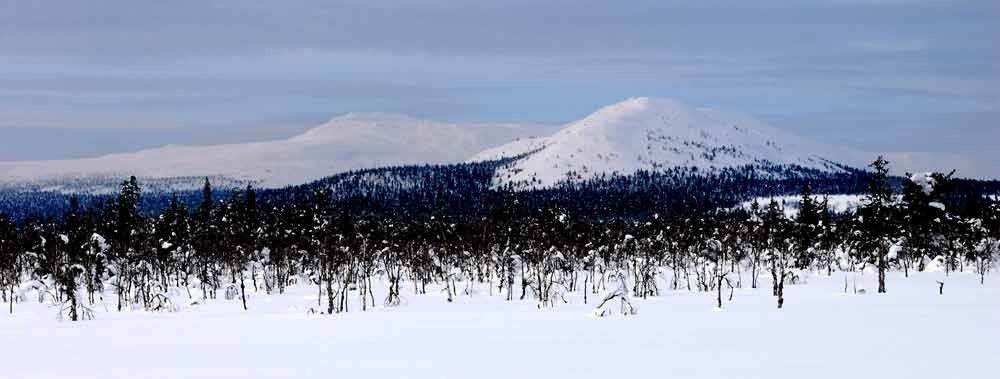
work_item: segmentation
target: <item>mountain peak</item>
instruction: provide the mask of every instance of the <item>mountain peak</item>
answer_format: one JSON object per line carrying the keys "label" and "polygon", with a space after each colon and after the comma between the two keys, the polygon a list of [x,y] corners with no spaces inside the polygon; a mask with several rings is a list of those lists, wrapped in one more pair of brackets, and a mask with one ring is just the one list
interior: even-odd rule
{"label": "mountain peak", "polygon": [[402,113],[386,112],[349,112],[333,117],[328,123],[339,121],[350,120],[379,121],[408,121],[419,120],[416,118]]}
{"label": "mountain peak", "polygon": [[312,128],[290,139],[290,141],[303,142],[315,142],[342,139],[346,136],[365,130],[375,132],[380,129],[393,128],[403,126],[416,126],[428,124],[428,121],[397,113],[375,112],[352,112],[336,116],[325,123]]}
{"label": "mountain peak", "polygon": [[750,117],[725,113],[713,109],[692,107],[678,100],[647,97],[634,97],[602,108],[578,121],[572,122],[551,136],[533,142],[526,148],[526,143],[516,143],[490,150],[491,156],[515,155],[527,151],[535,152],[497,175],[499,183],[530,183],[534,186],[550,186],[563,181],[578,181],[604,175],[621,174],[626,175],[641,170],[657,172],[675,168],[696,168],[707,171],[752,165],[792,165],[828,171],[840,170],[827,159],[829,150],[819,144],[787,133]]}
{"label": "mountain peak", "polygon": [[640,97],[633,97],[620,102],[605,106],[575,123],[577,128],[588,128],[594,125],[618,126],[627,127],[643,124],[647,124],[652,120],[678,119],[694,113],[696,109],[678,100],[666,98]]}
{"label": "mountain peak", "polygon": [[671,98],[664,98],[640,96],[638,97],[632,97],[613,105],[629,106],[643,108],[684,108],[688,107],[685,103],[679,100]]}
{"label": "mountain peak", "polygon": [[640,97],[632,97],[617,103],[606,106],[598,110],[594,115],[611,113],[612,114],[624,114],[650,112],[674,112],[689,111],[691,107],[679,100],[668,98]]}

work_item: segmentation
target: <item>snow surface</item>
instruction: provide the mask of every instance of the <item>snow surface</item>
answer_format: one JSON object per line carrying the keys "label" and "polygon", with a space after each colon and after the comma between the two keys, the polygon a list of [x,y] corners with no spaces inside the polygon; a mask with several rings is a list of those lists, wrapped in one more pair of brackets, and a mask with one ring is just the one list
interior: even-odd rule
{"label": "snow surface", "polygon": [[[744,201],[738,205],[739,208],[749,210],[756,200],[760,210],[765,210],[773,199],[783,210],[787,217],[795,217],[798,213],[801,202],[801,195],[785,195],[783,196],[773,196],[757,197],[748,201]],[[817,204],[821,204],[825,197],[828,201],[827,206],[830,211],[836,213],[844,213],[855,210],[865,202],[865,195],[834,194],[828,195],[820,194],[811,196]]]}
{"label": "snow surface", "polygon": [[[490,296],[484,285],[448,304],[443,293],[416,295],[404,290],[404,306],[327,316],[306,313],[316,302],[315,286],[298,286],[283,295],[253,295],[249,300],[250,311],[243,311],[238,301],[219,300],[184,307],[177,313],[116,312],[98,307],[96,320],[75,323],[55,321],[54,310],[40,304],[17,304],[14,315],[0,314],[0,357],[3,378],[34,379],[61,378],[442,378],[614,378],[635,377],[800,379],[805,378],[985,378],[993,375],[1000,330],[1000,282],[990,276],[983,287],[971,273],[916,273],[907,279],[897,272],[889,275],[886,294],[874,294],[875,275],[834,273],[834,277],[813,273],[808,284],[787,286],[785,309],[777,310],[768,284],[736,291],[733,301],[716,310],[714,293],[674,291],[646,300],[632,298],[639,313],[630,317],[593,318],[594,296],[586,306],[578,296],[552,309],[537,309],[533,301],[504,302],[501,296]],[[866,295],[844,294],[844,277],[869,291]],[[937,295],[937,280],[945,281],[944,295]],[[375,294],[380,302],[385,290]]]}
{"label": "snow surface", "polygon": [[920,187],[925,194],[929,194],[933,191],[936,181],[932,175],[934,174],[930,172],[921,173],[912,174],[909,179],[909,180]]}
{"label": "snow surface", "polygon": [[[675,100],[643,97],[638,97],[605,107],[582,119],[569,124],[554,134],[534,143],[543,146],[541,150],[497,174],[497,184],[514,183],[535,183],[537,187],[550,186],[566,180],[583,180],[604,174],[629,174],[639,170],[656,171],[677,167],[695,167],[707,170],[755,164],[795,165],[826,171],[842,171],[834,162],[856,166],[862,156],[851,150],[826,146],[785,132],[752,118],[707,108],[696,108]],[[514,156],[525,151],[525,142],[519,141],[487,151],[471,160],[489,159],[499,156]]]}
{"label": "snow surface", "polygon": [[68,160],[13,162],[0,162],[0,186],[24,187],[26,183],[43,183],[48,189],[66,192],[78,192],[81,186],[67,186],[66,182],[73,182],[83,178],[88,185],[81,189],[87,192],[113,191],[124,176],[134,175],[144,179],[189,177],[174,184],[179,189],[200,188],[204,176],[227,178],[234,181],[256,183],[264,188],[297,184],[351,170],[395,165],[451,163],[459,162],[501,141],[508,141],[551,132],[552,127],[533,124],[509,124],[447,123],[422,120],[403,115],[383,113],[351,113],[333,119],[325,124],[285,140],[250,143],[203,146],[182,146],[172,145],[130,153],[112,154],[95,158]]}
{"label": "snow surface", "polygon": [[497,160],[505,158],[514,157],[535,152],[547,146],[549,138],[545,137],[532,137],[530,138],[518,139],[502,146],[495,147],[481,151],[468,161],[472,162]]}

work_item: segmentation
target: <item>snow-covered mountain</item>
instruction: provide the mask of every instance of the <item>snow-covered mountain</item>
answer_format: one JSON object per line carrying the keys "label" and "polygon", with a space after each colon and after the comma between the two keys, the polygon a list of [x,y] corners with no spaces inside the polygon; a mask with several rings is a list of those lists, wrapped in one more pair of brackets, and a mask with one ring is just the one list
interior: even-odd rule
{"label": "snow-covered mountain", "polygon": [[0,189],[37,190],[98,193],[114,192],[123,177],[137,175],[149,191],[193,189],[200,187],[202,177],[210,177],[215,184],[232,187],[249,183],[262,187],[277,187],[302,183],[351,170],[399,165],[453,163],[527,155],[496,174],[496,184],[527,183],[535,187],[550,186],[565,180],[581,180],[604,174],[628,174],[638,170],[659,171],[679,167],[695,167],[705,170],[748,165],[793,165],[833,172],[842,170],[842,164],[859,168],[868,157],[853,150],[831,147],[784,132],[750,117],[686,105],[674,100],[640,97],[609,105],[582,119],[562,126],[523,124],[447,123],[417,119],[403,115],[380,113],[350,113],[293,137],[277,141],[205,146],[167,146],[130,153],[112,154],[94,158],[44,161],[0,162]]}
{"label": "snow-covered mountain", "polygon": [[202,146],[167,146],[130,153],[112,154],[94,158],[67,160],[11,162],[0,162],[0,188],[39,189],[67,192],[110,192],[127,175],[139,176],[147,186],[156,189],[196,189],[204,176],[212,177],[213,181],[232,184],[249,182],[264,187],[277,187],[301,183],[350,170],[394,165],[460,162],[490,146],[524,137],[551,133],[555,129],[546,125],[452,123],[434,122],[396,114],[374,113],[353,113],[334,118],[327,123],[285,140],[238,144]]}
{"label": "snow-covered mountain", "polygon": [[535,187],[550,186],[565,180],[583,180],[604,174],[628,174],[639,170],[658,171],[678,167],[695,167],[704,170],[751,165],[792,165],[832,172],[843,171],[841,164],[857,167],[860,156],[858,152],[823,145],[785,132],[750,117],[728,113],[713,109],[693,107],[674,100],[640,97],[607,106],[580,120],[570,123],[549,137],[521,140],[483,151],[470,160],[479,161],[530,153],[527,157],[498,172],[496,176],[497,184],[520,183]]}

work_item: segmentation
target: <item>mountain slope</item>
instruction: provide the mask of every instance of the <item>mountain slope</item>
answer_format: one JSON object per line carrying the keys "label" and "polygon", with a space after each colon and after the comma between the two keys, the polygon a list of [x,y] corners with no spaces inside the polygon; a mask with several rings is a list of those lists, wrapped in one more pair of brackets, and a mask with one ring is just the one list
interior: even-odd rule
{"label": "mountain slope", "polygon": [[709,170],[750,165],[796,166],[838,173],[843,169],[838,162],[854,165],[858,153],[844,149],[836,149],[786,133],[755,119],[706,108],[695,108],[673,100],[638,97],[608,106],[580,120],[570,123],[551,136],[514,142],[482,152],[470,160],[477,161],[517,155],[532,151],[531,155],[496,173],[496,184],[516,183],[536,187],[551,186],[565,180],[583,180],[602,175],[627,174],[640,170],[661,171],[672,168],[685,167]]}
{"label": "mountain slope", "polygon": [[460,162],[479,151],[503,141],[510,141],[533,134],[551,132],[552,128],[539,125],[493,124],[465,124],[434,122],[394,114],[374,113],[356,113],[337,117],[325,124],[288,139],[268,142],[204,146],[167,146],[131,153],[115,154],[85,159],[25,162],[0,162],[0,186],[73,192],[99,192],[111,190],[124,176],[135,175],[156,186],[182,189],[198,187],[201,177],[209,176],[218,181],[234,183],[251,182],[263,187],[277,187],[301,183],[346,171],[392,165]]}

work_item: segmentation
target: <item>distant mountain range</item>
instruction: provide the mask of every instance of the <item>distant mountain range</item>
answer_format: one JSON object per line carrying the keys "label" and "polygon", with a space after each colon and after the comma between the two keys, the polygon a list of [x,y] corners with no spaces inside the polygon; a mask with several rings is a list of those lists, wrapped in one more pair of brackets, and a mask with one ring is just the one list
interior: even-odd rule
{"label": "distant mountain range", "polygon": [[43,190],[67,193],[74,192],[98,193],[115,191],[122,178],[132,175],[139,177],[146,188],[156,191],[194,189],[201,185],[203,176],[224,187],[251,184],[259,187],[274,188],[303,183],[346,171],[394,165],[458,163],[491,146],[536,134],[543,135],[555,130],[553,126],[526,124],[443,123],[418,119],[402,115],[381,113],[352,113],[335,118],[324,124],[288,139],[264,142],[202,146],[167,146],[130,153],[113,154],[87,159],[15,162],[0,162],[0,188],[24,190]]}
{"label": "distant mountain range", "polygon": [[565,125],[448,123],[423,120],[397,114],[355,113],[344,115],[294,137],[276,141],[204,146],[170,146],[85,159],[18,162],[0,162],[0,189],[100,194],[114,192],[122,178],[132,175],[139,177],[148,191],[159,192],[197,189],[205,176],[221,187],[234,187],[249,184],[269,189],[305,183],[343,172],[388,166],[458,163],[524,156],[496,171],[495,185],[520,184],[535,188],[617,174],[626,175],[640,170],[655,172],[678,168],[692,168],[707,171],[746,166],[790,166],[835,173],[850,167],[861,167],[873,157],[850,149],[829,146],[784,132],[751,117],[690,106],[674,100],[638,97],[601,108],[593,114]]}

